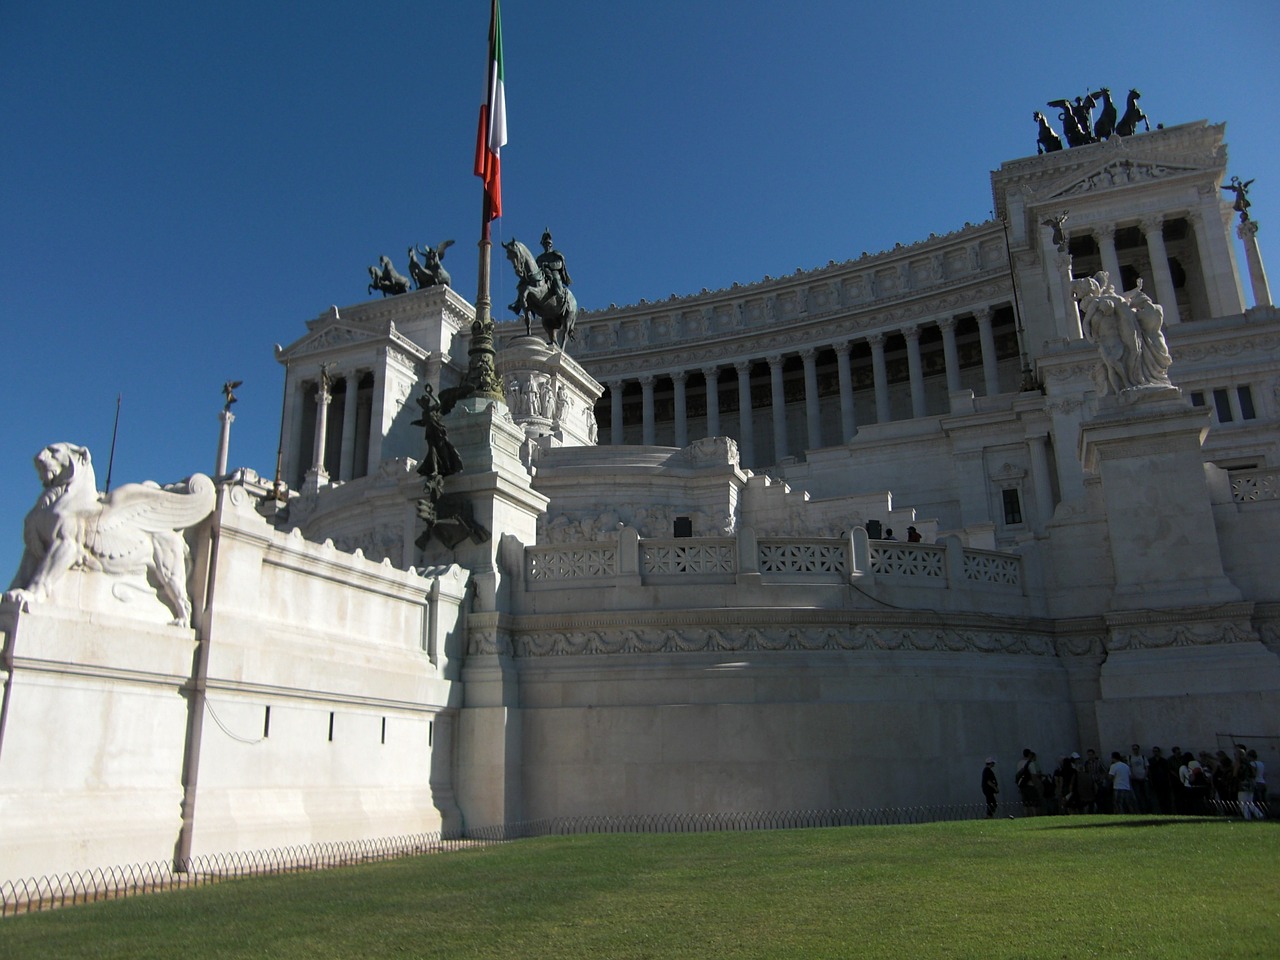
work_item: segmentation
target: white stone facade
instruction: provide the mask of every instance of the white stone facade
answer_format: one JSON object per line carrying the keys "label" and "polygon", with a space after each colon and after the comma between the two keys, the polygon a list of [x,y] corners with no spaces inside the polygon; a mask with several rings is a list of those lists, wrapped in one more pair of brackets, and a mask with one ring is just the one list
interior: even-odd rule
{"label": "white stone facade", "polygon": [[[984,756],[1012,764],[1027,745],[1048,759],[1076,749],[1176,743],[1217,750],[1220,734],[1250,739],[1267,761],[1280,764],[1280,592],[1272,559],[1280,527],[1280,312],[1270,305],[1255,223],[1245,239],[1251,308],[1233,250],[1223,127],[1200,122],[1006,163],[991,176],[997,220],[814,271],[698,295],[582,314],[569,358],[511,324],[499,326],[497,365],[507,402],[465,400],[445,420],[465,470],[446,479],[445,495],[467,505],[477,533],[455,546],[416,547],[421,435],[411,424],[421,386],[454,387],[464,374],[473,308],[445,287],[330,311],[279,356],[286,369],[284,500],[241,473],[222,485],[213,519],[193,535],[192,629],[123,612],[100,583],[42,604],[0,606],[6,645],[5,723],[0,730],[0,811],[22,827],[0,841],[27,873],[115,860],[581,815],[731,811],[974,802]],[[1085,339],[1070,282],[1102,271],[1161,305],[1173,384],[1107,395],[1098,379],[1099,347]],[[65,734],[72,763],[56,772],[42,759]],[[1056,244],[1046,223],[1066,212],[1065,236]],[[91,730],[60,717],[110,716]]]}

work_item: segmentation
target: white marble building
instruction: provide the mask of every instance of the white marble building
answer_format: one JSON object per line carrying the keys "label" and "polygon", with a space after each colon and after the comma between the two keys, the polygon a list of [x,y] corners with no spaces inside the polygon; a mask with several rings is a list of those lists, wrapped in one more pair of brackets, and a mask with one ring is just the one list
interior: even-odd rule
{"label": "white marble building", "polygon": [[[567,357],[511,324],[499,327],[497,364],[507,403],[463,402],[445,420],[466,468],[444,490],[471,510],[481,536],[418,550],[416,394],[455,386],[466,371],[473,306],[443,287],[327,311],[278,356],[286,371],[284,505],[262,497],[272,486],[242,471],[220,486],[212,519],[192,529],[192,627],[120,607],[108,574],[71,571],[46,600],[16,597],[0,607],[6,654],[0,769],[5,861],[16,875],[100,862],[578,815],[799,809],[974,802],[983,756],[1012,764],[1028,744],[1047,759],[1075,749],[1175,743],[1217,749],[1225,736],[1255,744],[1266,760],[1280,761],[1280,589],[1271,560],[1280,529],[1280,313],[1271,304],[1254,220],[1238,225],[1220,187],[1228,173],[1223,127],[1202,121],[1002,164],[990,180],[998,219],[810,272],[583,315]],[[1119,292],[1141,289],[1162,307],[1169,377],[1108,391],[1098,346],[1086,339],[1072,281],[1105,270]],[[1247,255],[1243,274],[1234,254],[1237,229]],[[1060,244],[1047,224],[1066,213]]]}

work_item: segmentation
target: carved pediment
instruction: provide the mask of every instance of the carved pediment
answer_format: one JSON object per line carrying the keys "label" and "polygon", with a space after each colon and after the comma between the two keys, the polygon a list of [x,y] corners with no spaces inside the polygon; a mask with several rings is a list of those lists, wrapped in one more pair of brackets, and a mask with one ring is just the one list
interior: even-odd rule
{"label": "carved pediment", "polygon": [[1064,181],[1045,192],[1044,199],[1061,199],[1118,188],[1153,182],[1200,172],[1200,168],[1188,165],[1122,157],[1113,159],[1083,176],[1076,175]]}
{"label": "carved pediment", "polygon": [[381,339],[377,334],[340,323],[334,323],[310,333],[287,347],[277,351],[277,360],[293,360],[310,355]]}

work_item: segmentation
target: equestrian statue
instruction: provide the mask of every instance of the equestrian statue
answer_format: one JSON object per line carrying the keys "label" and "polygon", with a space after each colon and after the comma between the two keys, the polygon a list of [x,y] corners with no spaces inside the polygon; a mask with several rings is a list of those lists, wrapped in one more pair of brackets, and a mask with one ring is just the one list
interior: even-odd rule
{"label": "equestrian statue", "polygon": [[531,321],[534,314],[540,318],[550,344],[559,346],[563,351],[572,337],[578,309],[575,296],[568,288],[572,282],[568,274],[563,255],[553,248],[551,233],[547,230],[542,237],[544,252],[535,259],[527,247],[515,239],[502,244],[516,272],[518,283],[516,300],[509,306],[510,310],[523,318],[526,325],[526,334],[531,336]]}

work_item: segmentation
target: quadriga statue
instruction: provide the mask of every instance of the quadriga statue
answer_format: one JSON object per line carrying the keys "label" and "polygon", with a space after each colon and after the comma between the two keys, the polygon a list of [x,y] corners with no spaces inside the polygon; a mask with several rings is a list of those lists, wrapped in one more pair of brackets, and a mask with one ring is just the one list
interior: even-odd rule
{"label": "quadriga statue", "polygon": [[33,460],[44,489],[24,522],[24,553],[16,576],[4,600],[21,603],[46,601],[57,582],[74,569],[97,570],[116,577],[145,573],[163,592],[179,626],[189,626],[192,611],[187,589],[190,553],[181,532],[209,517],[216,500],[212,480],[197,473],[187,482],[185,491],[163,489],[153,484],[127,484],[108,494],[99,494],[88,448],[66,443],[54,443],[41,450]]}

